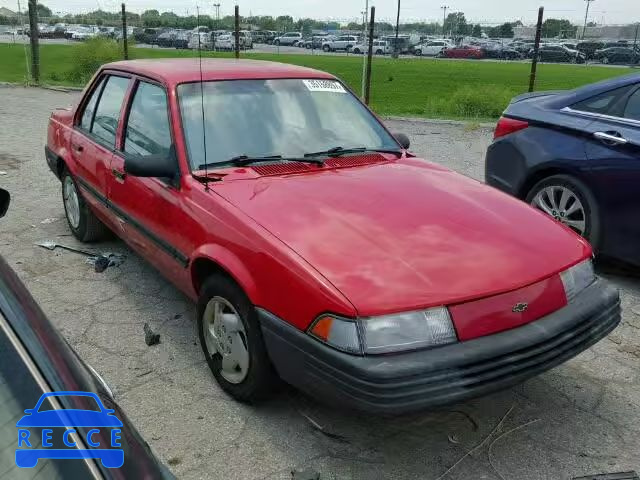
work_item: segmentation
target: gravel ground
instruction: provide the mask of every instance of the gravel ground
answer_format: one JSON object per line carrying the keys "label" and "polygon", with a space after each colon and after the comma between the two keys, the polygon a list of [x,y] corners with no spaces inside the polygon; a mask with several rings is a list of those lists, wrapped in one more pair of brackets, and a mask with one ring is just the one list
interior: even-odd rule
{"label": "gravel ground", "polygon": [[[98,274],[78,256],[68,252],[51,252],[34,246],[35,241],[52,240],[78,246],[66,227],[58,183],[45,166],[43,151],[48,114],[54,107],[70,105],[79,95],[38,89],[0,88],[0,172],[0,185],[10,190],[14,201],[7,217],[0,222],[0,252],[19,274],[47,314],[84,359],[96,369],[113,388],[118,401],[153,448],[179,478],[262,479],[290,479],[292,470],[311,469],[321,473],[321,479],[568,479],[580,475],[640,469],[640,336],[640,283],[637,279],[609,276],[623,293],[624,322],[610,337],[573,360],[516,388],[441,410],[396,418],[378,418],[330,409],[292,390],[285,390],[269,402],[253,407],[236,404],[217,387],[204,361],[193,330],[194,305],[117,239],[94,248],[127,255],[124,265]],[[491,136],[489,129],[429,122],[388,121],[393,130],[408,133],[416,153],[478,179],[482,177],[483,155]],[[161,334],[162,344],[152,347],[144,345],[143,323],[147,322]],[[332,438],[316,430],[314,422],[340,438]]]}

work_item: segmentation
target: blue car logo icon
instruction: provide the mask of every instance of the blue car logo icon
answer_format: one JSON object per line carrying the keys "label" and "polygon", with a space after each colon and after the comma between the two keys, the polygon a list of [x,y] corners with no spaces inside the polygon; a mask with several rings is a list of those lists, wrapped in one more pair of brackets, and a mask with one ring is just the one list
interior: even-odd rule
{"label": "blue car logo icon", "polygon": [[[18,448],[15,453],[15,459],[17,467],[26,468],[35,467],[39,459],[72,459],[99,458],[105,468],[117,468],[122,466],[124,462],[124,453],[121,448],[120,441],[122,422],[113,414],[114,410],[105,408],[98,396],[91,392],[63,391],[46,393],[42,395],[34,408],[25,410],[25,415],[17,422],[18,432]],[[92,397],[96,403],[97,410],[87,409],[56,409],[39,411],[43,403],[48,397],[75,396]],[[94,427],[111,428],[110,439],[110,448],[106,448],[94,439],[94,435],[99,434],[101,429]],[[52,440],[53,432],[52,428],[63,427],[62,441],[67,448],[53,448]],[[80,448],[74,438],[79,437],[76,427],[92,427],[87,432],[85,442],[90,448]],[[34,432],[29,429],[35,427],[42,428],[41,448],[32,448],[30,438]]]}

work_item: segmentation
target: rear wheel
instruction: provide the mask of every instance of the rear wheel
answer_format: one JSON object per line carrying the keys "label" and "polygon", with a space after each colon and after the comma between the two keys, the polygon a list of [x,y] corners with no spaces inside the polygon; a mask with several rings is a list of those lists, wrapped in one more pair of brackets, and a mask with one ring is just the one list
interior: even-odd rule
{"label": "rear wheel", "polygon": [[76,238],[83,242],[90,242],[102,239],[108,231],[107,227],[97,218],[86,203],[79,191],[76,183],[69,171],[65,169],[62,175],[62,195],[66,218],[71,231]]}
{"label": "rear wheel", "polygon": [[353,51],[354,54],[360,54],[361,52],[359,48],[354,48]]}
{"label": "rear wheel", "polygon": [[274,45],[279,46],[280,44],[280,40],[275,40],[273,43]]}
{"label": "rear wheel", "polygon": [[322,48],[324,52],[330,52],[331,50],[331,49],[328,45],[324,45]]}
{"label": "rear wheel", "polygon": [[529,192],[526,198],[527,202],[570,228],[580,235],[584,237],[597,249],[600,238],[600,224],[598,206],[592,193],[584,183],[573,177],[566,175],[555,175],[539,181]]}
{"label": "rear wheel", "polygon": [[252,402],[263,398],[269,394],[278,381],[265,348],[256,310],[244,293],[231,279],[222,275],[213,275],[203,284],[197,307],[197,315],[199,338],[206,360],[216,380],[223,389],[237,400],[245,402]]}

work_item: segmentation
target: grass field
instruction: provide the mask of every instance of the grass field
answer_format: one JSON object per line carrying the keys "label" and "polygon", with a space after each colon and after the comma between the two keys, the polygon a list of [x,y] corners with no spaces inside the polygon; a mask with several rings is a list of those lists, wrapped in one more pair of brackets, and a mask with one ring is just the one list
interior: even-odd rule
{"label": "grass field", "polygon": [[[530,67],[529,63],[436,60],[375,58],[372,68],[371,104],[378,114],[436,118],[477,119],[496,119],[513,96],[527,91]],[[537,90],[567,89],[635,71],[627,68],[610,68],[595,66],[557,65],[543,64],[538,67]],[[359,93],[361,88],[362,57],[348,56],[252,54],[242,54],[243,58],[277,61],[311,67],[327,71],[339,77]],[[40,50],[41,62],[41,77],[44,83],[60,85],[80,85],[84,83],[69,75],[81,54],[83,46],[51,45],[42,45]],[[25,66],[25,52],[22,45],[0,44],[0,81],[24,83],[26,79]],[[132,54],[137,58],[151,58],[195,56],[193,51],[136,48]],[[229,56],[229,54],[217,54],[206,52],[205,56]]]}

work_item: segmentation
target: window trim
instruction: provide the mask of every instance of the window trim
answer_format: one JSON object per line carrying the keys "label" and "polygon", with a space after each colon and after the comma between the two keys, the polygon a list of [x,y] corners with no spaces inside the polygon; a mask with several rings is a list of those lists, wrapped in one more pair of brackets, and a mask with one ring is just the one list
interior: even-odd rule
{"label": "window trim", "polygon": [[587,112],[579,110],[573,109],[567,105],[560,111],[568,113],[587,117],[597,119],[613,121],[624,124],[628,126],[636,127],[640,127],[640,121],[632,119],[591,112]]}

